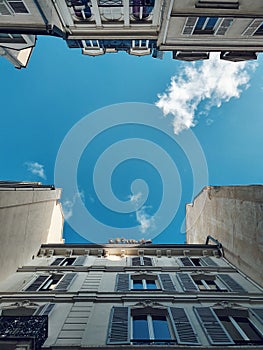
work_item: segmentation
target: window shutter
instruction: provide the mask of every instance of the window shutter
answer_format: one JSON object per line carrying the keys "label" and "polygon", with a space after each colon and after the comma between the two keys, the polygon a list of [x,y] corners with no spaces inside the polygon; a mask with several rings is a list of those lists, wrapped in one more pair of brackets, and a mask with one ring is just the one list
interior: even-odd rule
{"label": "window shutter", "polygon": [[200,258],[201,264],[204,266],[218,266],[218,265],[212,258],[208,257],[202,257],[204,258]]}
{"label": "window shutter", "polygon": [[233,22],[233,18],[224,18],[217,29],[215,34],[218,35],[224,35],[229,27],[231,26]]}
{"label": "window shutter", "polygon": [[45,307],[40,311],[39,315],[41,315],[48,316],[51,312],[53,309],[55,305],[55,303],[47,303],[49,304],[43,306]]}
{"label": "window shutter", "polygon": [[60,265],[60,263],[65,259],[62,257],[58,258],[57,258],[49,265],[52,266],[56,266]]}
{"label": "window shutter", "polygon": [[191,258],[185,257],[183,258],[179,258],[179,260],[183,266],[194,266],[193,262],[189,259]]}
{"label": "window shutter", "polygon": [[130,279],[130,275],[128,274],[122,273],[118,273],[116,277],[116,288],[115,286],[116,291],[127,291],[129,290],[130,282],[129,284]]}
{"label": "window shutter", "polygon": [[251,308],[250,310],[259,320],[263,325],[263,308]]}
{"label": "window shutter", "polygon": [[176,289],[170,275],[171,274],[165,273],[161,274],[159,274],[159,279],[160,279],[163,290],[168,291],[175,291]]}
{"label": "window shutter", "polygon": [[135,257],[133,258],[132,259],[132,266],[140,266],[140,257]]}
{"label": "window shutter", "polygon": [[248,36],[252,36],[261,25],[263,21],[263,18],[259,18],[261,19],[256,19],[251,22],[250,24],[242,34],[243,35]]}
{"label": "window shutter", "polygon": [[233,340],[231,338],[223,326],[215,313],[212,308],[206,307],[194,307],[194,309],[200,322],[202,327],[208,338],[209,342],[213,345],[223,345],[234,344]]}
{"label": "window shutter", "polygon": [[182,32],[182,34],[189,35],[191,35],[197,22],[198,18],[199,17],[188,17],[186,20],[186,22]]}
{"label": "window shutter", "polygon": [[72,265],[77,266],[83,266],[86,260],[86,255],[81,256],[77,257],[75,261],[74,261]]}
{"label": "window shutter", "polygon": [[148,257],[143,257],[144,265],[145,266],[152,266],[152,259]]}
{"label": "window shutter", "polygon": [[129,327],[130,312],[128,307],[113,307],[111,311],[109,328],[108,335],[107,344],[127,344],[130,342]]}
{"label": "window shutter", "polygon": [[235,292],[239,292],[241,293],[246,292],[244,288],[238,283],[230,276],[227,274],[218,274],[217,276],[226,286],[230,291]]}
{"label": "window shutter", "polygon": [[67,290],[70,285],[75,277],[76,277],[77,273],[67,273],[67,274],[63,276],[61,280],[60,280],[55,288],[55,290],[58,290],[63,291]]}
{"label": "window shutter", "polygon": [[0,14],[3,15],[11,15],[12,13],[10,9],[8,7],[3,1],[3,0],[2,1],[0,0]]}
{"label": "window shutter", "polygon": [[185,291],[199,291],[199,290],[192,278],[186,273],[177,273],[177,277],[182,287]]}
{"label": "window shutter", "polygon": [[188,317],[184,309],[175,307],[170,307],[170,310],[175,329],[176,336],[178,343],[179,344],[183,344],[196,345],[200,344],[196,334]]}
{"label": "window shutter", "polygon": [[25,290],[27,291],[37,291],[43,283],[47,280],[49,276],[47,275],[42,275],[38,276],[36,280]]}

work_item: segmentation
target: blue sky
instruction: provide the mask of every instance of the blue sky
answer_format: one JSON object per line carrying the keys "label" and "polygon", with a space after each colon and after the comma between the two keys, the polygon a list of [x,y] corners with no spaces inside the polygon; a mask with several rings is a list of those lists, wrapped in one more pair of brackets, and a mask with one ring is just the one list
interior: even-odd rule
{"label": "blue sky", "polygon": [[[98,128],[95,137],[86,145],[78,163],[77,180],[78,188],[75,193],[65,190],[62,200],[68,222],[65,226],[65,242],[77,242],[94,241],[94,235],[89,232],[93,227],[86,218],[85,234],[74,231],[74,221],[78,220],[78,201],[85,203],[86,208],[106,232],[105,237],[111,238],[116,227],[116,236],[128,237],[128,228],[134,228],[138,233],[137,237],[151,238],[155,243],[184,243],[183,220],[185,213],[185,203],[189,203],[205,185],[225,185],[262,183],[263,164],[262,159],[263,140],[262,136],[263,118],[263,75],[262,56],[259,56],[256,67],[247,64],[239,68],[232,64],[223,67],[205,63],[192,64],[179,62],[171,59],[171,54],[166,53],[164,60],[155,60],[150,57],[133,57],[124,53],[110,54],[95,58],[83,56],[78,50],[68,49],[64,41],[54,38],[39,37],[27,69],[19,71],[13,68],[9,62],[0,58],[2,119],[1,128],[1,179],[40,181],[44,183],[54,183],[54,169],[58,151],[66,135],[83,118]],[[93,174],[98,158],[115,143],[125,150],[125,142],[131,141],[137,145],[141,145],[140,140],[147,141],[151,147],[157,146],[170,156],[166,160],[158,150],[149,151],[146,144],[137,148],[130,145],[129,150],[137,151],[114,168],[111,176],[107,179],[112,192],[119,202],[117,211],[111,206],[115,202],[104,203],[97,197],[98,193],[94,187],[93,180],[106,191],[107,172],[94,178]],[[120,116],[116,125],[100,132],[99,110],[104,107],[109,113],[109,124],[117,118],[109,105],[137,102],[141,124],[135,123],[131,115],[131,122],[122,125]],[[188,152],[182,145],[188,137],[194,138],[203,153],[207,164],[208,177],[198,173],[198,169],[203,170],[200,158],[189,160]],[[164,190],[169,192],[173,217],[168,226],[160,229],[167,218],[163,215],[155,215],[162,206],[162,199],[168,197]],[[157,120],[158,116],[151,112],[151,107],[141,110],[140,103],[153,105],[158,102],[160,108],[152,107],[160,112],[162,127],[158,128],[151,127],[151,118]],[[169,158],[175,169],[174,177],[167,177],[169,171]],[[195,178],[200,175],[201,179],[196,185]],[[71,166],[70,153],[66,162]],[[161,131],[163,126],[171,136]],[[126,202],[126,210],[122,208],[122,202]],[[102,239],[98,233],[97,242]],[[62,186],[62,181],[55,184]],[[166,112],[167,118],[161,116]],[[152,164],[147,158],[152,158]]]}

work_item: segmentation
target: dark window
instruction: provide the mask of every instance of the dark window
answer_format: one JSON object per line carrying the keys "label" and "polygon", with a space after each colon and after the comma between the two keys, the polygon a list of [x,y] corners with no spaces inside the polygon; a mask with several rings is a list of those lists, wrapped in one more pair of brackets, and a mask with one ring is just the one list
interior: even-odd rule
{"label": "dark window", "polygon": [[14,1],[8,0],[8,3],[12,9],[16,14],[24,14],[29,13],[29,12],[23,2],[24,1]]}
{"label": "dark window", "polygon": [[259,28],[258,28],[254,34],[255,35],[263,35],[263,22]]}
{"label": "dark window", "polygon": [[132,258],[132,266],[152,266],[152,259],[147,257],[143,257],[142,256],[138,257]]}

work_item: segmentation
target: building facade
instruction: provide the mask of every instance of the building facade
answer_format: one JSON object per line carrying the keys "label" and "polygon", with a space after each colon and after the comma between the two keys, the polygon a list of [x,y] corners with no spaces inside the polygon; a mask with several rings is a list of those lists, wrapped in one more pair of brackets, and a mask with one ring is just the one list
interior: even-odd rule
{"label": "building facade", "polygon": [[[221,58],[225,60],[238,61],[256,59],[258,53],[263,51],[263,9],[262,0],[115,0],[0,0],[0,55],[5,55],[13,64],[14,58],[14,51],[6,51],[12,43],[12,50],[22,51],[30,45],[32,51],[35,35],[50,35],[59,37],[67,41],[68,47],[81,49],[83,54],[93,56],[124,51],[135,56],[151,55],[155,58],[162,58],[164,51],[170,51],[174,59],[191,61],[209,58],[209,53],[214,51],[221,52]],[[27,59],[16,60],[16,67],[22,67],[26,65],[30,55],[27,50]]]}
{"label": "building facade", "polygon": [[187,243],[205,242],[208,235],[212,235],[216,239],[221,242],[224,248],[224,255],[226,259],[263,287],[263,272],[261,267],[263,266],[263,185],[251,185],[249,186],[209,186],[204,188],[191,204],[186,205],[186,231]]}
{"label": "building facade", "polygon": [[179,245],[131,244],[81,245],[59,244],[43,244],[36,259],[20,268],[6,280],[0,283],[1,304],[0,329],[0,350],[81,349],[167,349],[225,349],[229,347],[241,349],[263,349],[263,292],[261,288],[224,259],[219,245],[209,244]]}
{"label": "building facade", "polygon": [[54,186],[44,185],[38,182],[12,182],[0,181],[0,245],[1,249],[0,254],[0,280],[4,279],[8,276],[16,271],[18,266],[21,266],[31,261],[32,257],[37,255],[39,248],[42,243],[63,243],[62,237],[64,218],[59,200],[61,195],[61,189],[56,189]]}

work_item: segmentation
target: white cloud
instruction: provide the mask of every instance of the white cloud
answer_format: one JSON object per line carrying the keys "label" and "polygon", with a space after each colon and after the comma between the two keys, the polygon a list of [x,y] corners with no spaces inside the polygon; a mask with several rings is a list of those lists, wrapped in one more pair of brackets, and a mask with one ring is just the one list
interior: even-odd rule
{"label": "white cloud", "polygon": [[65,220],[68,220],[71,216],[72,218],[73,213],[73,209],[77,199],[80,198],[83,202],[84,200],[84,192],[78,192],[73,196],[72,200],[68,200],[62,201],[63,212]]}
{"label": "white cloud", "polygon": [[130,195],[129,198],[130,202],[137,204],[141,198],[142,197],[142,193],[140,192],[134,195]]}
{"label": "white cloud", "polygon": [[155,227],[155,222],[154,217],[147,214],[146,211],[146,207],[142,207],[142,208],[136,211],[136,219],[140,225],[140,227],[139,228],[141,233],[144,234]]}
{"label": "white cloud", "polygon": [[219,53],[210,53],[210,59],[202,62],[184,66],[178,76],[173,76],[167,91],[162,94],[158,94],[159,100],[155,103],[163,112],[166,117],[170,113],[173,118],[173,126],[175,134],[179,134],[182,130],[191,128],[195,126],[195,113],[199,105],[203,100],[204,104],[204,111],[206,115],[213,106],[220,107],[223,102],[228,102],[232,97],[239,98],[242,91],[249,87],[248,83],[250,79],[250,72],[255,69],[255,63],[250,63],[244,62],[236,63],[220,60]]}
{"label": "white cloud", "polygon": [[26,162],[25,164],[27,168],[27,170],[31,172],[32,174],[36,175],[41,178],[44,179],[46,179],[46,177],[44,169],[44,165],[40,164],[37,162]]}

